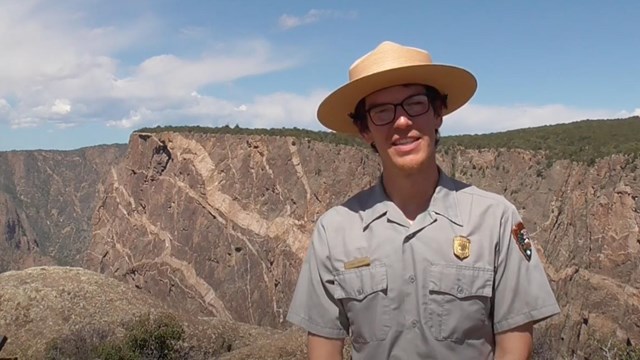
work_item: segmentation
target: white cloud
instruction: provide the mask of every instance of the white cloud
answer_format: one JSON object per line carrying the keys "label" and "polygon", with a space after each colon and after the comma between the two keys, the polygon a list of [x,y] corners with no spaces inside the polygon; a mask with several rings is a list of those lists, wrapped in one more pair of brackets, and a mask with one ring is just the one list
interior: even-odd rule
{"label": "white cloud", "polygon": [[[159,34],[166,30],[158,19],[142,17],[127,21],[120,19],[118,24],[92,25],[83,10],[72,6],[87,6],[87,1],[49,2],[36,0],[0,1],[0,122],[7,122],[12,127],[36,127],[49,124],[62,129],[90,122],[111,127],[128,129],[142,126],[195,124],[215,126],[237,124],[244,127],[295,127],[325,130],[315,118],[317,106],[328,92],[320,90],[299,94],[284,92],[228,100],[212,96],[208,91],[220,84],[233,84],[236,80],[281,70],[297,65],[297,58],[289,52],[280,52],[265,40],[247,39],[233,43],[209,43],[204,28],[188,27],[176,30],[182,46],[186,43],[208,49],[199,54],[187,56],[170,52],[149,54],[133,63],[126,63],[122,53],[133,52],[139,56],[148,42],[158,41]],[[593,118],[627,117],[640,114],[640,107],[630,111],[573,108],[560,105],[534,106],[488,106],[470,104],[446,119],[442,134],[481,133]],[[279,25],[285,30],[328,19],[354,17],[356,13],[346,13],[329,10],[312,10],[302,16],[282,15]]]}
{"label": "white cloud", "polygon": [[631,112],[623,111],[619,114],[621,118],[631,117],[636,116],[640,116],[640,108],[636,108],[635,110]]}
{"label": "white cloud", "polygon": [[321,130],[321,126],[317,121],[315,116],[317,107],[320,102],[326,95],[327,91],[318,91],[305,95],[286,93],[278,93],[257,97],[249,102],[238,103],[207,96],[193,96],[185,97],[183,101],[172,106],[167,106],[155,109],[145,109],[134,111],[122,119],[109,121],[107,126],[123,128],[134,128],[143,125],[151,126],[168,124],[175,125],[197,125],[210,126],[237,125],[247,128],[270,128],[293,127]]}
{"label": "white cloud", "polygon": [[297,27],[301,25],[302,24],[302,20],[301,18],[285,14],[280,17],[278,22],[279,26],[281,29],[285,30]]}
{"label": "white cloud", "polygon": [[26,0],[20,2],[0,1],[0,43],[4,54],[0,58],[0,94],[14,93],[19,95],[30,92],[37,86],[40,90],[45,91],[51,83],[72,79],[91,70],[100,69],[107,72],[115,70],[113,65],[109,60],[105,65],[105,55],[129,47],[141,40],[141,36],[148,33],[153,25],[143,22],[136,22],[116,28],[87,26],[82,22],[83,17],[72,9],[66,9],[60,4],[52,6],[45,2]]}
{"label": "white cloud", "polygon": [[558,104],[538,106],[519,105],[509,106],[490,106],[475,104],[468,104],[444,119],[442,130],[444,135],[463,134],[474,134],[496,132],[531,127],[571,122],[588,119],[602,119],[627,117],[632,115],[624,111],[600,109],[580,109]]}
{"label": "white cloud", "polygon": [[13,129],[24,128],[32,128],[40,126],[43,122],[39,119],[31,117],[23,117],[21,118],[17,118],[11,119],[10,123],[10,127]]}
{"label": "white cloud", "polygon": [[59,115],[65,115],[71,112],[71,105],[69,100],[67,99],[56,99],[55,102],[51,108],[51,113]]}
{"label": "white cloud", "polygon": [[319,21],[325,18],[352,18],[356,16],[355,12],[348,12],[348,13],[331,10],[322,10],[312,9],[306,14],[302,16],[296,16],[284,14],[279,18],[278,23],[279,28],[283,30],[287,30],[304,25],[308,25]]}
{"label": "white cloud", "polygon": [[141,124],[146,120],[152,116],[152,112],[144,108],[139,109],[131,111],[128,116],[116,121],[108,121],[106,125],[110,127],[125,128],[131,128],[135,126],[139,126]]}
{"label": "white cloud", "polygon": [[[87,14],[80,9],[70,6],[87,6],[85,2],[50,3],[36,0],[25,0],[20,2],[0,1],[0,99],[11,99],[11,103],[0,103],[0,122],[8,122],[12,127],[39,126],[50,123],[60,128],[88,121],[122,127],[137,126],[156,117],[165,121],[179,121],[179,117],[168,119],[169,115],[182,115],[192,111],[193,102],[199,97],[210,103],[225,103],[202,93],[205,88],[287,68],[297,64],[294,56],[277,53],[268,42],[258,39],[247,39],[233,43],[212,44],[208,42],[193,45],[208,50],[187,58],[176,53],[152,54],[136,63],[125,63],[121,54],[130,51],[136,52],[149,41],[154,41],[163,29],[161,22],[149,17],[142,17],[105,26],[94,26],[89,23]],[[196,41],[197,35],[205,30],[198,28],[184,28],[181,34],[191,36],[190,41]]]}
{"label": "white cloud", "polygon": [[11,106],[6,99],[2,98],[0,98],[0,113],[3,112],[8,112],[11,110]]}
{"label": "white cloud", "polygon": [[179,97],[193,94],[194,90],[208,85],[228,82],[245,77],[262,74],[283,69],[294,64],[292,60],[272,61],[270,47],[267,43],[260,41],[252,42],[246,42],[241,46],[225,48],[220,54],[208,54],[196,59],[184,59],[171,54],[155,56],[146,60],[138,66],[130,77],[114,80],[111,84],[109,95],[119,98],[154,98]]}
{"label": "white cloud", "polygon": [[199,38],[204,37],[209,35],[209,31],[205,28],[203,27],[189,26],[184,28],[180,29],[180,33],[183,37],[188,38]]}
{"label": "white cloud", "polygon": [[58,123],[54,125],[59,129],[65,129],[75,127],[79,124],[76,123]]}
{"label": "white cloud", "polygon": [[267,128],[294,127],[302,128],[321,129],[321,125],[316,121],[316,110],[318,105],[327,94],[324,92],[314,92],[307,96],[288,93],[276,93],[265,96],[257,97],[252,104],[246,104],[242,113],[238,114],[239,123],[241,126]]}

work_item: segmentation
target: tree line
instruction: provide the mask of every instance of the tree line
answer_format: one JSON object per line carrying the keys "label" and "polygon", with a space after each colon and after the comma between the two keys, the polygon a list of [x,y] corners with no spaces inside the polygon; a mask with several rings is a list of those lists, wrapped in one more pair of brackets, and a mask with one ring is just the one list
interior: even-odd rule
{"label": "tree line", "polygon": [[[597,160],[615,154],[631,155],[634,160],[640,155],[640,117],[636,116],[630,118],[606,120],[586,120],[569,123],[528,128],[489,134],[446,136],[441,139],[440,150],[447,152],[456,148],[477,149],[519,149],[544,152],[550,161],[565,159],[591,165]],[[160,132],[178,132],[215,134],[283,136],[351,146],[368,147],[362,140],[355,136],[296,128],[242,128],[237,125],[233,126],[226,125],[219,127],[187,126],[160,126],[152,128],[143,128],[136,131],[149,133]]]}

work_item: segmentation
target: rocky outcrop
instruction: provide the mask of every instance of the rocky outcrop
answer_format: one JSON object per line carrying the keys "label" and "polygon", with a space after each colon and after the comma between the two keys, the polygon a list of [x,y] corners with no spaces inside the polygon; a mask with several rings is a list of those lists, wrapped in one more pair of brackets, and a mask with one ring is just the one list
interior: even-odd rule
{"label": "rocky outcrop", "polygon": [[[78,268],[50,267],[36,267],[21,271],[11,271],[0,274],[0,330],[9,339],[1,354],[2,358],[42,359],[51,354],[51,344],[63,338],[82,347],[88,346],[81,339],[91,340],[96,335],[98,343],[104,343],[119,336],[124,331],[123,324],[146,314],[157,316],[161,314],[171,314],[171,310],[160,302],[125,284],[90,271]],[[271,346],[270,357],[263,357],[253,349],[274,339],[294,339],[302,337],[300,332],[291,331],[284,333],[277,330],[217,319],[176,315],[179,323],[185,332],[183,348],[188,349],[189,359],[214,359],[223,356],[228,359],[240,359],[243,354],[249,358],[282,359],[302,359],[307,356],[300,341],[276,346]],[[83,358],[91,354],[82,354]]]}
{"label": "rocky outcrop", "polygon": [[314,221],[326,208],[374,181],[376,170],[375,156],[352,147],[336,146],[284,137],[243,136],[222,135],[212,136],[176,133],[147,134],[137,133],[131,137],[126,160],[107,177],[94,218],[94,237],[87,254],[86,267],[128,282],[186,312],[235,320],[265,326],[280,327],[285,325],[284,320],[301,261]]}

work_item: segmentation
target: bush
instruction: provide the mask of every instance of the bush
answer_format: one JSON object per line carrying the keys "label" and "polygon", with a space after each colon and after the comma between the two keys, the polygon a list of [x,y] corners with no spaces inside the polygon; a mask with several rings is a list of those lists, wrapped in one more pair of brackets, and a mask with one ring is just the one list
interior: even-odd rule
{"label": "bush", "polygon": [[74,331],[73,333],[54,339],[48,343],[45,352],[45,359],[50,360],[77,359],[90,359],[95,358],[94,354],[97,345],[114,336],[114,332],[106,328],[94,327]]}
{"label": "bush", "polygon": [[186,354],[186,350],[182,344],[184,329],[176,317],[172,314],[164,313],[154,317],[148,314],[143,315],[128,323],[123,324],[125,331],[124,336],[116,337],[113,331],[102,328],[85,329],[54,340],[48,345],[45,353],[48,360],[77,359],[122,360],[173,359],[182,359]]}

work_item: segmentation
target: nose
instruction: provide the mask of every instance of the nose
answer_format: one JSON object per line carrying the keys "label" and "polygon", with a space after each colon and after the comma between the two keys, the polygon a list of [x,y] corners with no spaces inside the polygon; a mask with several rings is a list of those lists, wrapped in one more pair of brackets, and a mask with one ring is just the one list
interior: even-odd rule
{"label": "nose", "polygon": [[413,123],[410,117],[400,105],[396,109],[396,118],[393,124],[394,128],[405,128],[409,126]]}

